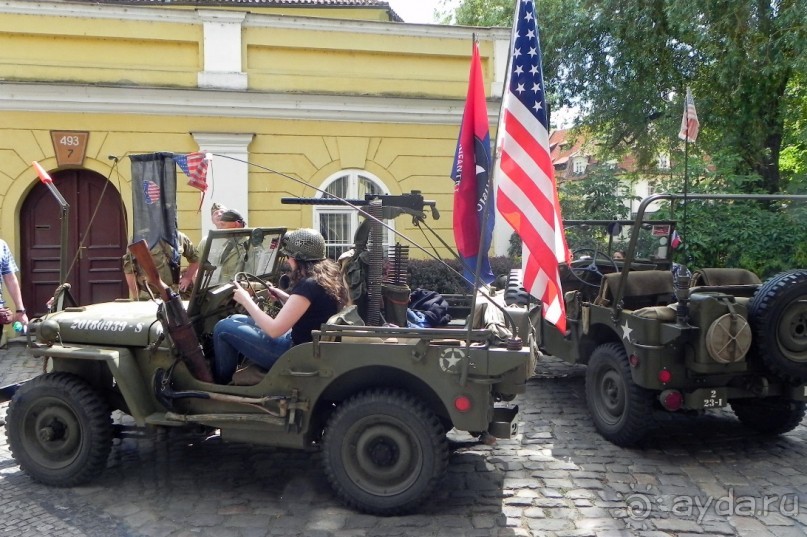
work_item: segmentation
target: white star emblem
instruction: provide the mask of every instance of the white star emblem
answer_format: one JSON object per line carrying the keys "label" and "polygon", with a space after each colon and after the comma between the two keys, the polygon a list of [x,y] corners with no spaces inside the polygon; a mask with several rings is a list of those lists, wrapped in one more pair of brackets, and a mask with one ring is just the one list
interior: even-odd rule
{"label": "white star emblem", "polygon": [[536,48],[532,47],[529,51],[528,54],[532,57],[536,56],[537,54]]}
{"label": "white star emblem", "polygon": [[533,30],[529,29],[526,35],[526,37],[527,37],[531,39],[536,36],[535,35],[533,31]]}
{"label": "white star emblem", "polygon": [[536,83],[534,83],[532,89],[533,92],[536,93],[541,90],[540,84]]}
{"label": "white star emblem", "polygon": [[534,106],[533,107],[537,114],[542,108],[542,103],[536,101]]}
{"label": "white star emblem", "polygon": [[519,75],[523,74],[523,68],[521,65],[517,65],[515,70],[514,73],[514,74]]}
{"label": "white star emblem", "polygon": [[536,65],[532,65],[530,72],[531,74],[536,75],[538,72],[538,66]]}
{"label": "white star emblem", "polygon": [[622,338],[630,342],[630,336],[633,330],[633,329],[628,326],[628,322],[626,318],[625,323],[622,327],[623,334]]}
{"label": "white star emblem", "polygon": [[520,94],[524,92],[525,91],[524,84],[519,84],[516,89],[516,91]]}

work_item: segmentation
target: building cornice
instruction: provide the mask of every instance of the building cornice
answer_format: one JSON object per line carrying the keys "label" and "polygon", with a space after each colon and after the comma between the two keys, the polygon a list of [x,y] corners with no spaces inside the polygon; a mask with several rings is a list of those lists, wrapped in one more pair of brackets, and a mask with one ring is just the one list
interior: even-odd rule
{"label": "building cornice", "polygon": [[[379,96],[309,95],[202,89],[171,89],[88,85],[0,82],[0,111],[175,116],[185,116],[270,119],[447,125],[458,125],[461,121],[465,100],[388,97]],[[495,125],[498,115],[498,103],[490,101],[488,107],[490,123]]]}
{"label": "building cornice", "polygon": [[[481,40],[510,40],[510,30],[506,28],[479,28],[475,27],[391,22],[265,14],[246,13],[245,26],[280,28],[302,28],[319,31],[374,34],[417,37],[452,38],[470,36],[475,33]],[[0,4],[0,14],[11,14],[37,16],[71,17],[87,19],[123,19],[153,22],[192,24],[200,24],[202,11],[208,18],[213,10],[220,16],[240,11],[235,5],[229,10],[189,9],[177,9],[143,6],[120,6],[105,4],[92,4],[64,1],[57,2],[21,0],[2,0]]]}

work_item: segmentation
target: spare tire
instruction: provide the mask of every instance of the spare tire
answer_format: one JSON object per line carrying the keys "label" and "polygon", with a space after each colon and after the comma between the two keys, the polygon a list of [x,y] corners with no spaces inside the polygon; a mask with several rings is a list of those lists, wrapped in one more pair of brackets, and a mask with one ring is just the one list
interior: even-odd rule
{"label": "spare tire", "polygon": [[781,273],[769,279],[759,287],[749,304],[749,316],[753,332],[755,353],[773,374],[785,380],[795,383],[807,382],[807,270],[798,269]]}

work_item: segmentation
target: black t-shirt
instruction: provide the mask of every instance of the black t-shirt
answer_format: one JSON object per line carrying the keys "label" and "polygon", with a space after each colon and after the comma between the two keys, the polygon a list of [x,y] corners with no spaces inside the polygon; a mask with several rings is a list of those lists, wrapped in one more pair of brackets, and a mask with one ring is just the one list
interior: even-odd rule
{"label": "black t-shirt", "polygon": [[320,329],[322,324],[339,311],[338,301],[330,295],[312,278],[305,278],[295,284],[289,295],[296,294],[307,298],[311,304],[304,314],[292,328],[292,340],[294,345],[312,341],[311,331]]}

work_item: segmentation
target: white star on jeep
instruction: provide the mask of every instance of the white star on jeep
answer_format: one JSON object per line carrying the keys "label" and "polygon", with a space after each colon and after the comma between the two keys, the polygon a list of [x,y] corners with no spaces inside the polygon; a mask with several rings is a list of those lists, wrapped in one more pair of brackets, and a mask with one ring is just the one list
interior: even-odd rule
{"label": "white star on jeep", "polygon": [[628,326],[628,321],[626,320],[624,325],[621,327],[623,332],[623,334],[622,338],[628,340],[626,341],[630,342],[630,335],[633,330],[633,329]]}

